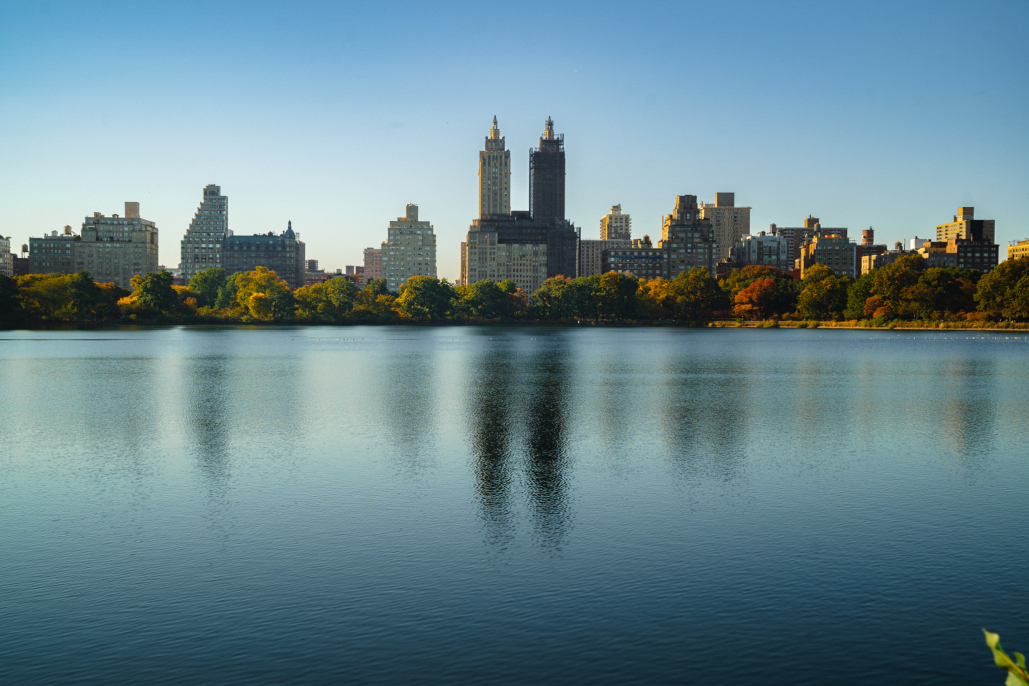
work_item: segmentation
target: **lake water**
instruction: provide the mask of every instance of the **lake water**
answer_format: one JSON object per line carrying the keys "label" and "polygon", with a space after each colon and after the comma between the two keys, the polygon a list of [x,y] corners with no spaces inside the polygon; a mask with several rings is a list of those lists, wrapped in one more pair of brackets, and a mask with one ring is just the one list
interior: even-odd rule
{"label": "lake water", "polygon": [[979,628],[999,632],[1007,649],[1029,652],[1029,346],[1028,335],[800,330],[397,328],[184,328],[0,333],[0,412],[5,430],[0,450],[0,683],[506,683],[887,684],[1002,683]]}

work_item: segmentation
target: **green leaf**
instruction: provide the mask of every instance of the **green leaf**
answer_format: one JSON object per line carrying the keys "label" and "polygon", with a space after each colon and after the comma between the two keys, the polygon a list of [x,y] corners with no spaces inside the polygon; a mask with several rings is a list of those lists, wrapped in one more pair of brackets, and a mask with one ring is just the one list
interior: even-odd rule
{"label": "green leaf", "polygon": [[1025,669],[1025,657],[1021,654],[1015,653],[1019,661],[1017,665],[1003,650],[998,634],[988,632],[983,628],[987,644],[993,653],[996,665],[1008,671],[1008,676],[1005,682],[1005,686],[1029,686],[1029,677]]}
{"label": "green leaf", "polygon": [[1023,654],[1016,652],[1015,654],[1018,666],[1025,671],[1026,668],[1026,662],[1025,657]]}

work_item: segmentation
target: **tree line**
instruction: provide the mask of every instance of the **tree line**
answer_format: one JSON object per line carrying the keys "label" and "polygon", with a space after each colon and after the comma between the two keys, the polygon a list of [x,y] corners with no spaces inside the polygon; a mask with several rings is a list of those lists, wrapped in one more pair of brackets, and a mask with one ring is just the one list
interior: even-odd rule
{"label": "tree line", "polygon": [[108,283],[95,283],[84,270],[70,275],[36,274],[11,278],[0,276],[0,321],[7,323],[136,321],[197,322],[400,323],[405,321],[452,323],[527,321],[698,321],[714,319],[856,321],[880,325],[898,321],[972,321],[1029,320],[1029,259],[1007,260],[986,274],[965,267],[927,268],[922,257],[913,253],[855,279],[838,275],[824,265],[814,265],[800,281],[777,269],[755,265],[739,268],[717,281],[706,268],[694,268],[671,279],[642,279],[614,272],[588,277],[547,279],[537,291],[528,294],[512,281],[482,281],[460,287],[432,277],[415,276],[394,293],[381,278],[361,288],[343,276],[293,290],[273,271],[263,268],[229,275],[215,267],[196,274],[185,287],[174,285],[169,271],[155,272],[133,277],[130,291]]}

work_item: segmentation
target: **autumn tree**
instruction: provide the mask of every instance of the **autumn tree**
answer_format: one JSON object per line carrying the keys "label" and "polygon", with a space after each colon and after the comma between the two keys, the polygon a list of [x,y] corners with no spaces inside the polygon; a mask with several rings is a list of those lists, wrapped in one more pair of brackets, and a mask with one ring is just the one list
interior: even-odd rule
{"label": "autumn tree", "polygon": [[262,320],[273,320],[280,321],[290,319],[294,316],[295,302],[293,294],[284,280],[280,279],[274,271],[259,265],[255,270],[236,275],[236,301],[249,316]]}
{"label": "autumn tree", "polygon": [[771,278],[762,278],[755,281],[738,292],[734,299],[733,315],[750,319],[764,319],[774,315],[777,292],[776,282]]}
{"label": "autumn tree", "polygon": [[782,315],[793,311],[796,307],[796,300],[798,292],[798,284],[791,275],[781,270],[762,265],[749,265],[733,270],[730,274],[719,281],[719,286],[726,295],[726,307],[717,309],[728,309],[729,303],[736,304],[736,295],[759,279],[772,279],[775,284],[775,288],[770,311],[767,316],[776,315]]}
{"label": "autumn tree", "polygon": [[728,309],[724,294],[719,287],[718,282],[711,275],[707,267],[696,267],[685,272],[681,272],[675,279],[671,280],[668,287],[671,295],[674,299],[674,315],[681,319],[693,319],[710,316],[712,311],[718,309]]}

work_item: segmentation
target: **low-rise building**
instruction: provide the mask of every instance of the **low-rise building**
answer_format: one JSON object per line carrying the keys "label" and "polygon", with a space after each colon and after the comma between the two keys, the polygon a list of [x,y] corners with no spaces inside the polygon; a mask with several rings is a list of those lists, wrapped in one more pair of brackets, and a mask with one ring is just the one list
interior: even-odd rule
{"label": "low-rise building", "polygon": [[786,272],[793,270],[793,265],[788,258],[788,246],[784,237],[762,231],[755,235],[747,234],[743,235],[730,252],[728,263],[732,265],[730,270],[749,265],[761,265],[776,268]]}
{"label": "low-rise building", "polygon": [[421,276],[436,277],[436,241],[432,225],[426,221],[420,221],[418,217],[418,205],[408,203],[405,216],[390,222],[387,241],[382,243],[381,265],[382,277],[386,279],[389,290],[396,291],[413,276]]}
{"label": "low-rise building", "polygon": [[255,234],[251,236],[232,235],[225,238],[222,259],[227,275],[255,270],[260,265],[273,271],[294,290],[305,284],[305,244],[299,240],[299,233],[295,233],[292,229],[290,220],[286,231],[277,236],[270,232],[266,234]]}
{"label": "low-rise building", "polygon": [[1007,259],[1029,259],[1029,239],[1010,241],[1007,247]]}
{"label": "low-rise building", "polygon": [[829,235],[827,236],[816,236],[806,239],[798,257],[796,267],[800,269],[801,278],[805,277],[805,272],[817,264],[828,266],[837,276],[847,276],[854,279],[857,275],[857,266],[855,262],[856,246],[843,236]]}
{"label": "low-rise building", "polygon": [[632,274],[639,278],[651,279],[665,276],[666,253],[662,248],[653,246],[649,237],[644,235],[643,239],[634,239],[627,245],[620,241],[622,245],[602,251],[602,274],[610,271]]}

